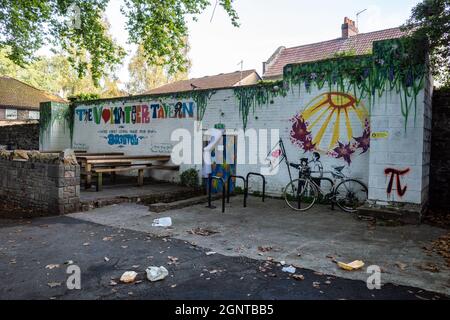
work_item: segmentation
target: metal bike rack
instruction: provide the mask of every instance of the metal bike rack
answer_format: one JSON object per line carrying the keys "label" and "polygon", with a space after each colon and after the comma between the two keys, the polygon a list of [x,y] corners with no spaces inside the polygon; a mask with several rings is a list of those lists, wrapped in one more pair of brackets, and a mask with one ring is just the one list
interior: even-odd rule
{"label": "metal bike rack", "polygon": [[244,202],[246,205],[248,194],[249,187],[248,189],[249,184],[249,180],[250,176],[258,176],[262,178],[263,180],[263,188],[262,201],[265,202],[265,191],[266,181],[265,177],[262,174],[251,172],[247,174],[247,177],[245,183],[246,183],[245,187]]}
{"label": "metal bike rack", "polygon": [[[238,179],[242,179],[244,183],[244,190],[246,187],[246,179],[242,176],[238,176],[230,175],[227,181],[227,203],[230,203],[231,185],[231,180],[234,178]],[[247,205],[246,204],[246,198],[244,195],[244,209]]]}
{"label": "metal bike rack", "polygon": [[226,212],[225,211],[226,190],[225,182],[223,178],[222,177],[212,176],[211,173],[208,177],[208,204],[207,208],[213,209],[217,207],[212,206],[212,182],[213,180],[217,180],[222,181],[222,213]]}

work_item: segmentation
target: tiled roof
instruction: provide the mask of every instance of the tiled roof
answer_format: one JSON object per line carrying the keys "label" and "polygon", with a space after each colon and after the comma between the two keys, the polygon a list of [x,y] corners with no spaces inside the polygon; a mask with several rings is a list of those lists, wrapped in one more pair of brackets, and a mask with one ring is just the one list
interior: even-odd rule
{"label": "tiled roof", "polygon": [[0,77],[0,105],[15,108],[26,108],[39,110],[40,103],[50,101],[63,103],[67,101],[58,96],[45,92],[16,79],[8,77]]}
{"label": "tiled roof", "polygon": [[383,40],[399,38],[406,34],[398,28],[393,28],[374,32],[361,34],[346,38],[341,38],[312,44],[289,48],[281,48],[278,54],[275,54],[271,61],[267,63],[265,72],[262,78],[268,78],[281,77],[283,73],[283,67],[289,64],[309,62],[331,58],[338,53],[347,52],[353,52],[357,55],[361,55],[369,53],[372,49],[373,42]]}
{"label": "tiled roof", "polygon": [[146,94],[159,94],[177,92],[189,91],[197,89],[214,89],[231,87],[239,85],[247,85],[256,83],[260,78],[256,71],[257,70],[246,70],[244,71],[236,71],[236,72],[203,77],[201,78],[196,78],[174,82],[151,90]]}

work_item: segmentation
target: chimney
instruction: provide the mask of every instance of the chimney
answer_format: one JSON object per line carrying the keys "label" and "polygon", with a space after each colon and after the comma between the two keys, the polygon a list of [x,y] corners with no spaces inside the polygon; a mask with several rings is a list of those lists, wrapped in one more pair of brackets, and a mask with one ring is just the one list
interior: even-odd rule
{"label": "chimney", "polygon": [[342,26],[342,38],[344,38],[346,39],[356,35],[359,33],[358,29],[354,21],[350,19],[347,16],[346,18],[345,16],[344,23]]}

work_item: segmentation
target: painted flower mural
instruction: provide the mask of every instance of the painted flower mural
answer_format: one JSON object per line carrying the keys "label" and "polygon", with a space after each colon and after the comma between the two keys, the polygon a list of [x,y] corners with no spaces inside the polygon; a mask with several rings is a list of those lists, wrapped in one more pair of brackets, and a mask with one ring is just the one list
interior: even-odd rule
{"label": "painted flower mural", "polygon": [[343,159],[349,166],[352,161],[352,156],[360,150],[360,154],[366,153],[370,147],[370,126],[368,118],[368,113],[362,102],[358,102],[356,98],[346,93],[334,92],[331,92],[322,94],[311,101],[302,112],[290,120],[293,124],[291,132],[291,141],[306,152],[319,151],[338,159]]}

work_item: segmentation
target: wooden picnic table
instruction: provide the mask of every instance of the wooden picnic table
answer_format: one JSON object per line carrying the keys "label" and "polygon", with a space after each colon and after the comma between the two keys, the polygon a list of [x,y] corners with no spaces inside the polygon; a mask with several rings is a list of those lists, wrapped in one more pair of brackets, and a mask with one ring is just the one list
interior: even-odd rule
{"label": "wooden picnic table", "polygon": [[150,166],[152,161],[166,162],[170,161],[170,156],[166,155],[100,155],[77,155],[77,159],[84,165],[86,177],[86,182],[85,184],[87,189],[91,187],[93,170],[95,166],[116,165],[133,167],[133,162],[138,162],[141,166],[143,162]]}
{"label": "wooden picnic table", "polygon": [[75,152],[75,154],[78,158],[78,156],[82,157],[91,156],[121,156],[126,155],[122,152],[118,152],[100,153],[90,153],[84,152],[86,153],[81,153]]}
{"label": "wooden picnic table", "polygon": [[[51,153],[58,153],[58,154],[64,151],[62,150],[50,150],[46,151],[40,151],[38,152],[47,154]],[[87,151],[83,150],[74,150],[74,153],[77,154],[87,154]]]}

